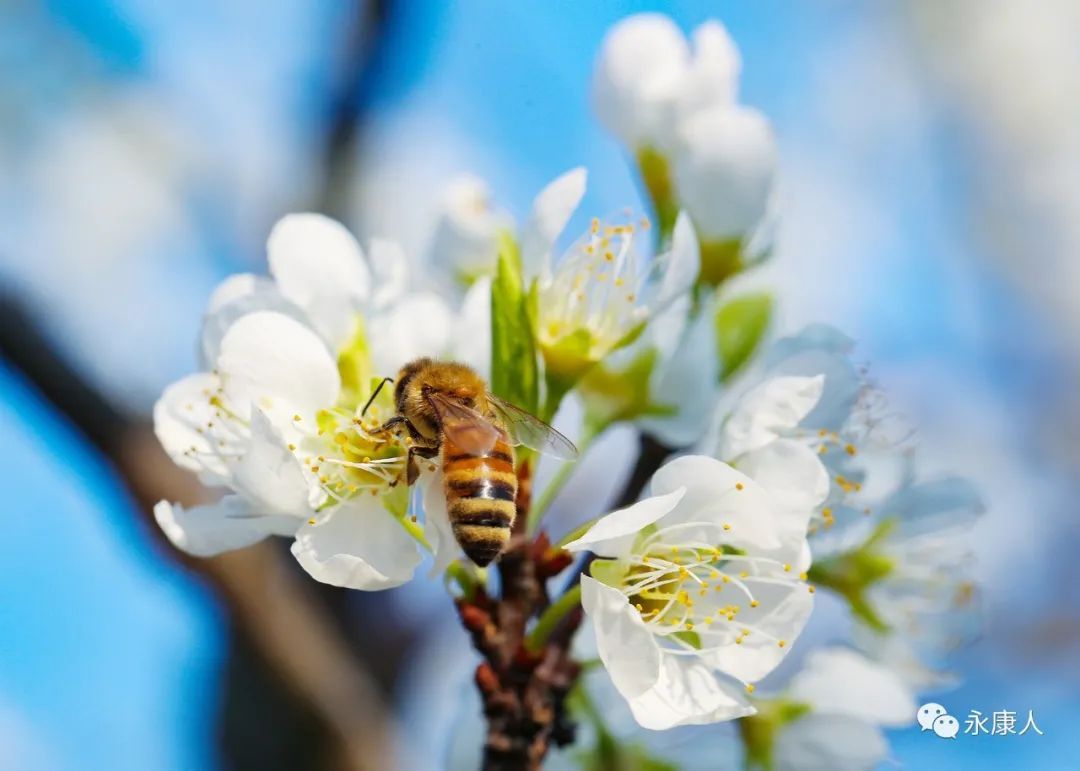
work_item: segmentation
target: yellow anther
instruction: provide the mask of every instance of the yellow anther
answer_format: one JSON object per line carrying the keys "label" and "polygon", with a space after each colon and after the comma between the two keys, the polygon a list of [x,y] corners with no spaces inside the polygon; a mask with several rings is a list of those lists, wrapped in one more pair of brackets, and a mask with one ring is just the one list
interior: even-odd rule
{"label": "yellow anther", "polygon": [[819,430],[818,435],[823,438],[828,434],[827,430],[823,428]]}
{"label": "yellow anther", "polygon": [[741,482],[737,482],[735,485],[736,490],[740,490],[740,491],[744,489],[744,484]]}
{"label": "yellow anther", "polygon": [[748,577],[749,573],[745,570],[739,572],[739,577],[744,579]]}
{"label": "yellow anther", "polygon": [[748,684],[747,683],[746,688],[747,693],[753,693],[755,689],[755,688],[754,684]]}
{"label": "yellow anther", "polygon": [[807,572],[804,571],[799,574],[799,579],[805,581],[807,580],[808,576]]}
{"label": "yellow anther", "polygon": [[751,600],[750,605],[753,609],[759,606],[759,601],[755,600]]}
{"label": "yellow anther", "polygon": [[855,456],[857,452],[856,447],[852,444],[848,443],[845,447],[845,451],[849,456]]}
{"label": "yellow anther", "polygon": [[301,421],[301,416],[298,414],[294,414],[292,418],[292,420],[297,422]]}
{"label": "yellow anther", "polygon": [[743,640],[742,637],[736,637],[734,640],[735,644],[740,645],[741,645]]}
{"label": "yellow anther", "polygon": [[782,640],[778,640],[778,646],[783,649],[786,645],[786,641]]}
{"label": "yellow anther", "polygon": [[315,518],[309,518],[308,520],[308,524],[310,525],[314,525],[317,523],[316,522]]}
{"label": "yellow anther", "polygon": [[730,583],[730,577],[726,575],[723,575],[722,578],[723,583],[726,584]]}
{"label": "yellow anther", "polygon": [[783,570],[786,572],[790,572],[792,568],[790,564],[785,563],[783,566]]}
{"label": "yellow anther", "polygon": [[289,443],[287,448],[291,451],[295,451],[298,447],[293,443]]}
{"label": "yellow anther", "polygon": [[816,591],[816,590],[815,586],[811,585],[808,586],[808,592],[813,595]]}

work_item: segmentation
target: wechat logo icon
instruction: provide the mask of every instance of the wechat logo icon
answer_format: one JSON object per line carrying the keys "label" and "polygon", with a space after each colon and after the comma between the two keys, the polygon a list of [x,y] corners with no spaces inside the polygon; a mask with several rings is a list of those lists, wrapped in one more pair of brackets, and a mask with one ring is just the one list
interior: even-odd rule
{"label": "wechat logo icon", "polygon": [[942,705],[935,703],[928,703],[920,706],[916,717],[922,731],[932,731],[939,737],[945,739],[954,739],[959,732],[959,724],[956,718],[948,714],[946,709]]}

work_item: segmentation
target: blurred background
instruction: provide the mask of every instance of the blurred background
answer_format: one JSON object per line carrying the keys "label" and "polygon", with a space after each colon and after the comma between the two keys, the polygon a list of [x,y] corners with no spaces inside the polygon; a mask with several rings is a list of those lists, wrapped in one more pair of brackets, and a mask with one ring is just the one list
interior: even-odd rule
{"label": "blurred background", "polygon": [[0,490],[0,769],[440,769],[468,673],[468,646],[434,580],[371,596],[334,590],[306,579],[279,542],[199,563],[183,561],[158,537],[146,511],[161,496],[190,502],[205,494],[166,460],[149,431],[149,412],[163,385],[196,368],[194,343],[203,306],[216,282],[233,271],[265,272],[264,239],[284,212],[315,209],[340,217],[362,237],[395,236],[417,262],[426,259],[441,194],[452,177],[466,171],[487,179],[497,202],[521,219],[537,189],[572,165],[587,165],[591,183],[580,217],[642,204],[631,167],[591,114],[589,95],[592,62],[606,28],[629,12],[663,9],[687,31],[710,16],[724,22],[743,51],[743,99],[773,119],[781,150],[781,222],[776,258],[750,281],[776,289],[780,310],[774,333],[791,333],[812,320],[834,323],[859,341],[858,357],[918,425],[927,470],[953,470],[976,480],[990,507],[975,536],[987,612],[985,635],[952,662],[966,682],[938,699],[954,713],[1032,710],[1045,736],[963,737],[944,746],[910,729],[892,732],[894,757],[909,768],[1063,768],[1080,714],[1080,559],[1080,387],[1080,6],[1070,0],[927,0],[885,4],[838,0],[733,2],[406,1],[152,2],[145,0],[6,0],[0,4]]}

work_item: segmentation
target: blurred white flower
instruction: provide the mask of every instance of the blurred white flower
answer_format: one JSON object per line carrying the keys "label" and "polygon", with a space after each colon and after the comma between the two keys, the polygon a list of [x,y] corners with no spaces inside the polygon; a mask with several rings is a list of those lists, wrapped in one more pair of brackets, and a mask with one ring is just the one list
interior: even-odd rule
{"label": "blurred white flower", "polygon": [[882,729],[901,727],[912,722],[917,708],[913,695],[888,669],[872,662],[855,652],[844,648],[826,648],[812,651],[780,697],[759,701],[759,712],[739,725],[747,747],[749,762],[780,771],[869,771],[888,758],[888,745]]}
{"label": "blurred white flower", "polygon": [[635,153],[647,148],[663,152],[671,149],[678,119],[701,109],[734,103],[741,63],[737,49],[722,25],[714,21],[703,24],[693,34],[693,50],[682,32],[669,17],[655,13],[644,13],[627,17],[612,27],[603,41],[595,69],[593,91],[595,108],[602,123]]}
{"label": "blurred white flower", "polygon": [[[725,720],[752,713],[746,697],[728,678],[747,684],[747,691],[778,664],[800,632],[812,608],[812,594],[781,555],[776,512],[767,493],[749,478],[713,458],[689,455],[666,464],[652,477],[650,498],[603,517],[581,537],[566,547],[572,551],[591,550],[600,557],[582,582],[582,604],[593,626],[601,660],[641,726],[655,729]],[[785,556],[793,562],[799,550]]]}
{"label": "blurred white flower", "polygon": [[615,25],[604,40],[596,65],[593,90],[596,110],[601,121],[633,154],[654,204],[662,233],[669,234],[678,210],[685,209],[693,220],[702,243],[701,282],[714,287],[743,267],[748,257],[764,249],[758,234],[764,237],[778,159],[776,144],[770,125],[761,112],[736,103],[741,62],[739,52],[722,24],[710,20],[693,31],[693,49],[677,26],[665,15],[648,13],[631,16]]}
{"label": "blurred white flower", "polygon": [[484,180],[472,175],[462,175],[450,181],[441,198],[431,249],[432,264],[445,268],[457,279],[468,285],[480,277],[492,274],[495,268],[500,234],[513,232],[514,220],[508,213],[492,206],[490,190]]}
{"label": "blurred white flower", "polygon": [[875,527],[866,521],[835,543],[814,544],[822,563],[815,568],[830,588],[849,597],[857,623],[853,641],[866,652],[889,665],[912,687],[923,692],[952,684],[953,676],[944,670],[944,656],[971,641],[978,634],[979,618],[976,586],[972,576],[973,561],[969,530],[982,512],[984,505],[968,480],[953,478],[921,483],[909,478],[876,508],[882,513]]}
{"label": "blurred white flower", "polygon": [[776,142],[769,122],[759,110],[739,105],[728,105],[696,113],[681,124],[674,152],[674,179],[680,202],[693,219],[703,243],[714,249],[725,243],[739,240],[750,234],[763,219],[772,193],[778,161]]}

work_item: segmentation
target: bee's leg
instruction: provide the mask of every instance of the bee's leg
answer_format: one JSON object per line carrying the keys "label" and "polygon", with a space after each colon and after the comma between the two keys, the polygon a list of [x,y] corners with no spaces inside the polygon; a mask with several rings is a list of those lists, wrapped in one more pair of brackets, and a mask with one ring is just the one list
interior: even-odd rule
{"label": "bee's leg", "polygon": [[419,475],[420,470],[416,457],[428,459],[436,456],[439,450],[438,446],[430,446],[414,445],[409,448],[407,459],[406,472],[407,484],[410,486],[414,484]]}

